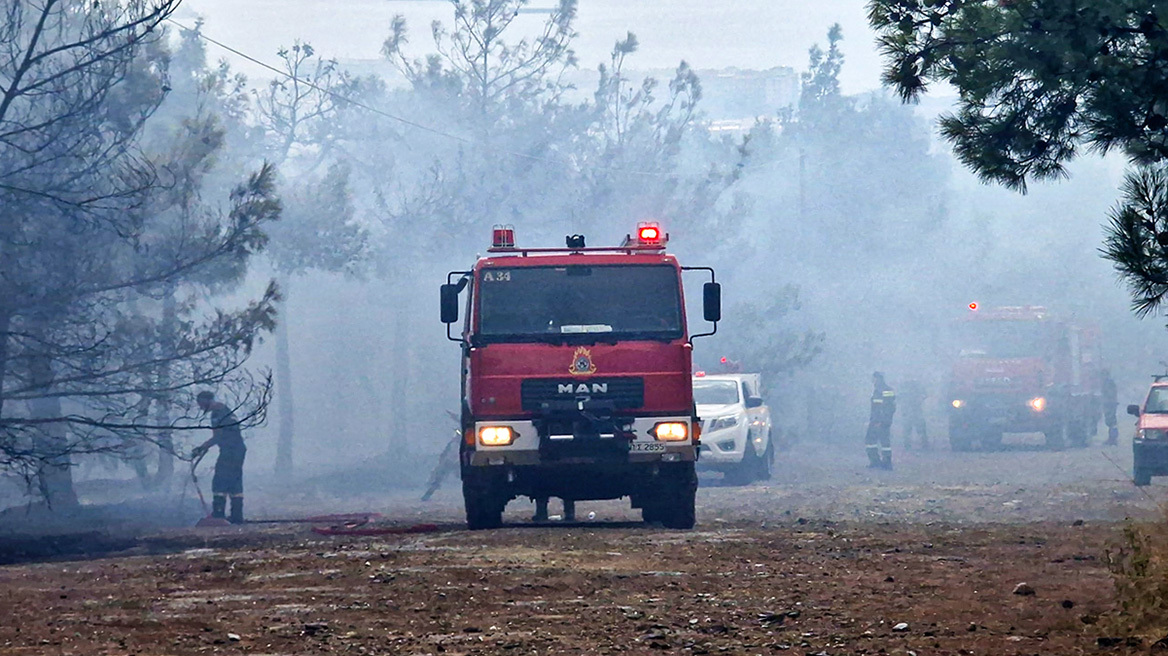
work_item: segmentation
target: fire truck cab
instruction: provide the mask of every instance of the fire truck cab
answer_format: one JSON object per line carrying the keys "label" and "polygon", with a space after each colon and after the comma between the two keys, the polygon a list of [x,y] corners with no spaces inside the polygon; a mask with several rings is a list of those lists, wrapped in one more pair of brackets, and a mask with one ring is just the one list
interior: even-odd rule
{"label": "fire truck cab", "polygon": [[[495,227],[493,245],[470,271],[451,272],[441,291],[442,318],[450,338],[462,346],[461,424],[464,438],[459,452],[467,524],[472,529],[498,527],[507,502],[519,496],[558,497],[571,501],[629,498],[646,521],[684,529],[694,526],[700,427],[692,392],[692,337],[686,319],[681,264],[665,251],[667,237],[656,224],[643,224],[618,247],[588,248],[582,235],[568,236],[565,248],[516,248],[512,227]],[[716,329],[720,316],[720,288],[711,269],[697,266],[711,277],[703,289],[704,318]],[[460,306],[466,310],[460,336],[450,335],[459,319]]]}
{"label": "fire truck cab", "polygon": [[948,382],[950,439],[953,450],[966,452],[978,441],[984,449],[1000,448],[1004,433],[1042,432],[1050,447],[1085,446],[1090,436],[1095,434],[1101,414],[1100,395],[1102,362],[1099,330],[1094,325],[1058,318],[1041,306],[1012,306],[982,309],[970,303],[970,311],[958,324],[959,353],[953,362]]}

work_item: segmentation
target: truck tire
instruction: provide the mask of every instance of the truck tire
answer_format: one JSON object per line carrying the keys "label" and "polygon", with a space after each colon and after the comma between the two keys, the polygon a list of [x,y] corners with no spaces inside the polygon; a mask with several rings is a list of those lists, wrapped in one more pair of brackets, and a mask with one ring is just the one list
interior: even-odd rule
{"label": "truck tire", "polygon": [[658,522],[659,520],[655,513],[656,508],[652,505],[647,505],[641,509],[642,521],[646,524],[652,524]]}
{"label": "truck tire", "polygon": [[1000,451],[1003,446],[1003,432],[999,430],[987,428],[982,434],[981,443],[983,450],[988,451]]}
{"label": "truck tire", "polygon": [[763,481],[767,481],[772,478],[775,455],[775,446],[772,435],[768,431],[768,444],[762,456],[758,461],[756,480]]}
{"label": "truck tire", "polygon": [[1071,446],[1079,448],[1085,448],[1088,444],[1088,431],[1086,426],[1080,421],[1069,421],[1067,428],[1067,437]]}
{"label": "truck tire", "polygon": [[1150,485],[1152,476],[1148,469],[1136,466],[1134,469],[1133,474],[1133,482],[1136,486],[1141,487]]}
{"label": "truck tire", "polygon": [[949,438],[951,450],[955,452],[963,452],[970,451],[972,447],[971,430],[966,427],[951,421],[949,429]]}
{"label": "truck tire", "polygon": [[1067,438],[1067,426],[1065,422],[1060,422],[1044,431],[1045,440],[1047,447],[1053,450],[1061,450],[1065,449]]}
{"label": "truck tire", "polygon": [[692,529],[696,522],[696,493],[698,482],[694,463],[683,463],[679,466],[661,472],[661,486],[659,490],[658,504],[652,513],[666,528],[684,530]]}
{"label": "truck tire", "polygon": [[463,494],[467,525],[470,530],[480,530],[498,528],[502,525],[502,515],[507,501],[490,478],[474,473],[465,473],[463,480]]}
{"label": "truck tire", "polygon": [[752,439],[748,436],[742,459],[737,465],[727,471],[724,477],[724,482],[729,485],[736,486],[743,486],[748,485],[756,479],[759,468],[760,457],[755,453]]}

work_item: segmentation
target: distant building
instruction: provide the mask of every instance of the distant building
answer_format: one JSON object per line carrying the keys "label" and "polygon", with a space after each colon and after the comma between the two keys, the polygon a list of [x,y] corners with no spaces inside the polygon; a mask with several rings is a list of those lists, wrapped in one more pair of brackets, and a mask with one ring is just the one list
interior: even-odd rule
{"label": "distant building", "polygon": [[780,109],[797,105],[800,89],[800,77],[792,67],[776,67],[763,71],[732,68],[717,70],[700,70],[696,72],[701,81],[703,92],[701,107],[703,113],[712,121],[730,121],[775,116]]}
{"label": "distant building", "polygon": [[[798,101],[801,83],[798,73],[791,67],[777,67],[766,70],[754,70],[734,68],[695,70],[702,84],[702,97],[698,110],[712,132],[720,134],[745,134],[757,123],[772,120],[782,109],[795,106]],[[391,63],[383,59],[343,59],[339,61],[341,68],[357,76],[375,75],[385,80],[392,87],[406,86],[408,82]],[[582,68],[570,72],[564,79],[576,88],[569,96],[574,100],[590,100],[599,80],[599,73],[593,69]],[[653,77],[659,81],[654,95],[660,102],[669,94],[668,86],[677,71],[670,69],[625,71],[633,86],[638,86],[645,77]]]}

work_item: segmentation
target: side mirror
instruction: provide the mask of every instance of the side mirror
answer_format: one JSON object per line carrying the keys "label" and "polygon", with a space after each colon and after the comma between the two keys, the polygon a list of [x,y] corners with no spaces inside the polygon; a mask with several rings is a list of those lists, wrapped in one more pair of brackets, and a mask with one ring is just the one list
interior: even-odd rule
{"label": "side mirror", "polygon": [[452,324],[457,322],[459,318],[459,287],[455,284],[442,284],[440,291],[441,299],[440,303],[441,321],[445,324]]}
{"label": "side mirror", "polygon": [[748,408],[758,408],[763,406],[765,401],[760,397],[752,397],[747,397],[745,406]]}
{"label": "side mirror", "polygon": [[1140,415],[1140,406],[1133,404],[1127,406],[1127,413],[1132,416],[1139,417]]}
{"label": "side mirror", "polygon": [[721,320],[722,313],[721,302],[721,287],[719,283],[713,282],[706,282],[703,288],[703,312],[705,321],[716,323]]}

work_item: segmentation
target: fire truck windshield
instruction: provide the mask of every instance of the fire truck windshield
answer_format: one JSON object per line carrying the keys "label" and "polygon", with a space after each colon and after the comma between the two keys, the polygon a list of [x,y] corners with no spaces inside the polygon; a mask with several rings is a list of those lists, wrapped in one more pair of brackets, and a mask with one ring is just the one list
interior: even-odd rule
{"label": "fire truck windshield", "polygon": [[683,337],[678,269],[668,265],[572,265],[501,268],[485,267],[479,275],[479,323],[475,338],[480,341],[510,341],[595,342],[635,338],[671,340]]}
{"label": "fire truck windshield", "polygon": [[973,358],[998,358],[1007,359],[1041,357],[1047,353],[1049,340],[1047,326],[1043,322],[1010,320],[979,320],[964,322],[961,327],[959,348],[961,356]]}

